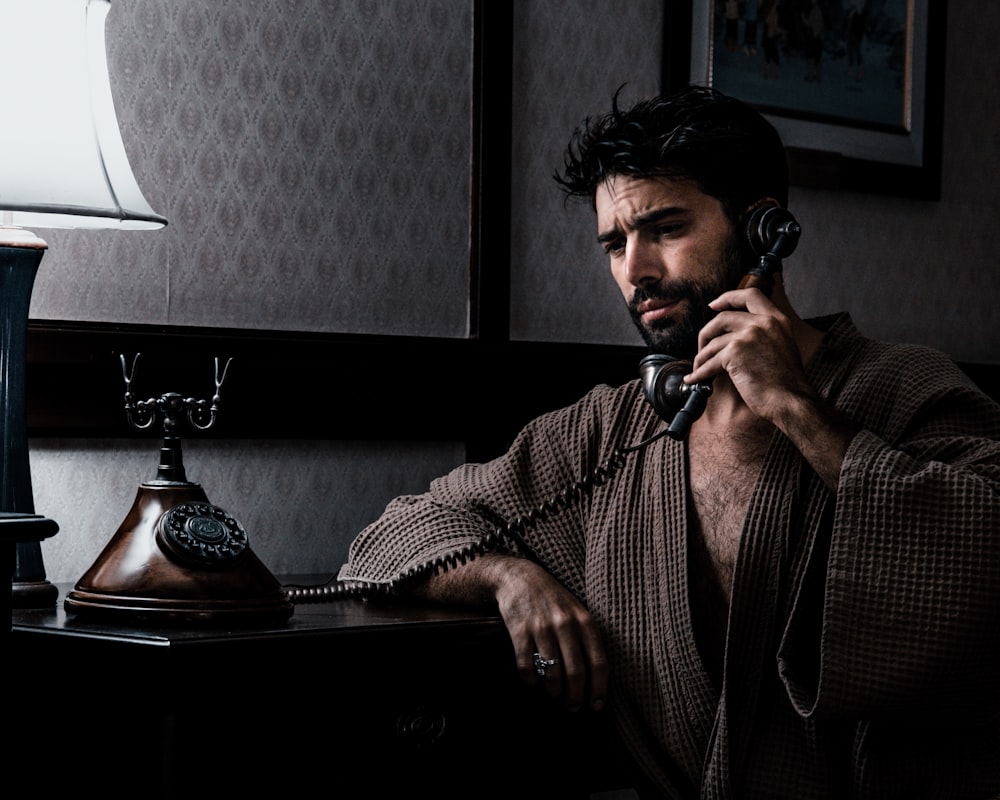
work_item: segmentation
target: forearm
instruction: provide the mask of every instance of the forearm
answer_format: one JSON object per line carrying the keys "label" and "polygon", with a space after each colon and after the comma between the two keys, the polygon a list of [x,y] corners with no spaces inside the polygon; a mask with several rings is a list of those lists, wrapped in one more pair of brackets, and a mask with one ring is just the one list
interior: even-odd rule
{"label": "forearm", "polygon": [[507,574],[522,559],[508,555],[488,553],[452,568],[434,573],[408,587],[407,592],[414,596],[431,601],[455,605],[478,606],[495,604],[498,592]]}
{"label": "forearm", "polygon": [[782,410],[773,421],[795,446],[829,488],[836,492],[844,459],[851,442],[858,431],[857,427],[821,398],[793,394],[782,406]]}
{"label": "forearm", "polygon": [[[1000,611],[1000,536],[1000,477],[996,469],[997,443],[968,437],[946,445],[939,438],[910,444],[904,450],[890,445],[868,430],[857,433],[845,462],[830,533],[821,535],[810,549],[811,571],[827,574],[820,592],[794,598],[781,656],[802,711],[871,716],[891,703],[947,715],[978,702],[995,687],[1000,650],[989,647]],[[958,463],[927,459],[930,454],[948,453]]]}

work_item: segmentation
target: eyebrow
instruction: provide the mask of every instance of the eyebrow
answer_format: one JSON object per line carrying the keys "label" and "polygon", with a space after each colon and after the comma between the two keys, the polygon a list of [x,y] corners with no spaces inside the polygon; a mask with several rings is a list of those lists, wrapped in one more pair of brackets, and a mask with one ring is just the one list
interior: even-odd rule
{"label": "eyebrow", "polygon": [[[684,213],[686,209],[676,206],[667,206],[653,209],[630,220],[630,228],[634,230],[659,222],[667,218],[677,216]],[[605,244],[616,239],[621,236],[621,230],[617,226],[613,230],[599,234],[597,238],[598,243]]]}

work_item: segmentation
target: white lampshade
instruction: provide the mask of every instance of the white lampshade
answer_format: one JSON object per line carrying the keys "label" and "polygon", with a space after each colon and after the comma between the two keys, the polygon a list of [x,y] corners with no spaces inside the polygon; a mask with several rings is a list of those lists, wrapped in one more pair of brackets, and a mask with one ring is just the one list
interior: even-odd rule
{"label": "white lampshade", "polygon": [[112,97],[105,45],[105,23],[110,7],[108,0],[0,0],[0,64],[5,109],[0,127],[0,224],[29,228],[97,228],[148,229],[161,228],[167,221],[153,211],[139,188],[125,152]]}

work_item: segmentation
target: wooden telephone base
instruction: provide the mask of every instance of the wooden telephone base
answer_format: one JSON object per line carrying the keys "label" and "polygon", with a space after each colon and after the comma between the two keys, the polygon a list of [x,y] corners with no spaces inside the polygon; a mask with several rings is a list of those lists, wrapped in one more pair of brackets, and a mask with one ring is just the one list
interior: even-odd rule
{"label": "wooden telephone base", "polygon": [[187,624],[272,625],[289,619],[294,608],[282,586],[250,548],[241,525],[226,512],[210,504],[201,486],[193,482],[156,480],[141,484],[131,510],[93,565],[67,595],[63,605],[68,613],[92,614],[107,618]]}

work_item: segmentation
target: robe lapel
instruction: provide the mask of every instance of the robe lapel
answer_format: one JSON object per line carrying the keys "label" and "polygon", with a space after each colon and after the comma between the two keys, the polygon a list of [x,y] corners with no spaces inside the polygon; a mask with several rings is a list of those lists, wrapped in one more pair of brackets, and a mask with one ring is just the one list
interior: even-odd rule
{"label": "robe lapel", "polygon": [[776,670],[775,658],[782,573],[785,545],[789,538],[791,514],[798,492],[801,456],[783,435],[776,433],[772,438],[748,510],[741,539],[733,580],[722,692],[712,744],[705,766],[703,796],[707,798],[732,797],[732,784],[738,783],[742,762],[747,752],[762,688],[771,684],[765,674]]}
{"label": "robe lapel", "polygon": [[696,777],[701,769],[701,754],[705,753],[718,704],[718,693],[702,661],[695,638],[689,598],[687,521],[689,512],[686,447],[681,443],[665,440],[658,447],[659,468],[650,475],[659,485],[652,496],[662,498],[662,504],[655,510],[654,525],[649,525],[650,545],[655,561],[644,575],[647,619],[658,621],[651,633],[661,637],[654,650],[656,681],[667,695],[673,717],[683,713],[686,721],[674,727],[674,735],[684,730],[689,740],[683,749],[691,755],[684,771]]}

